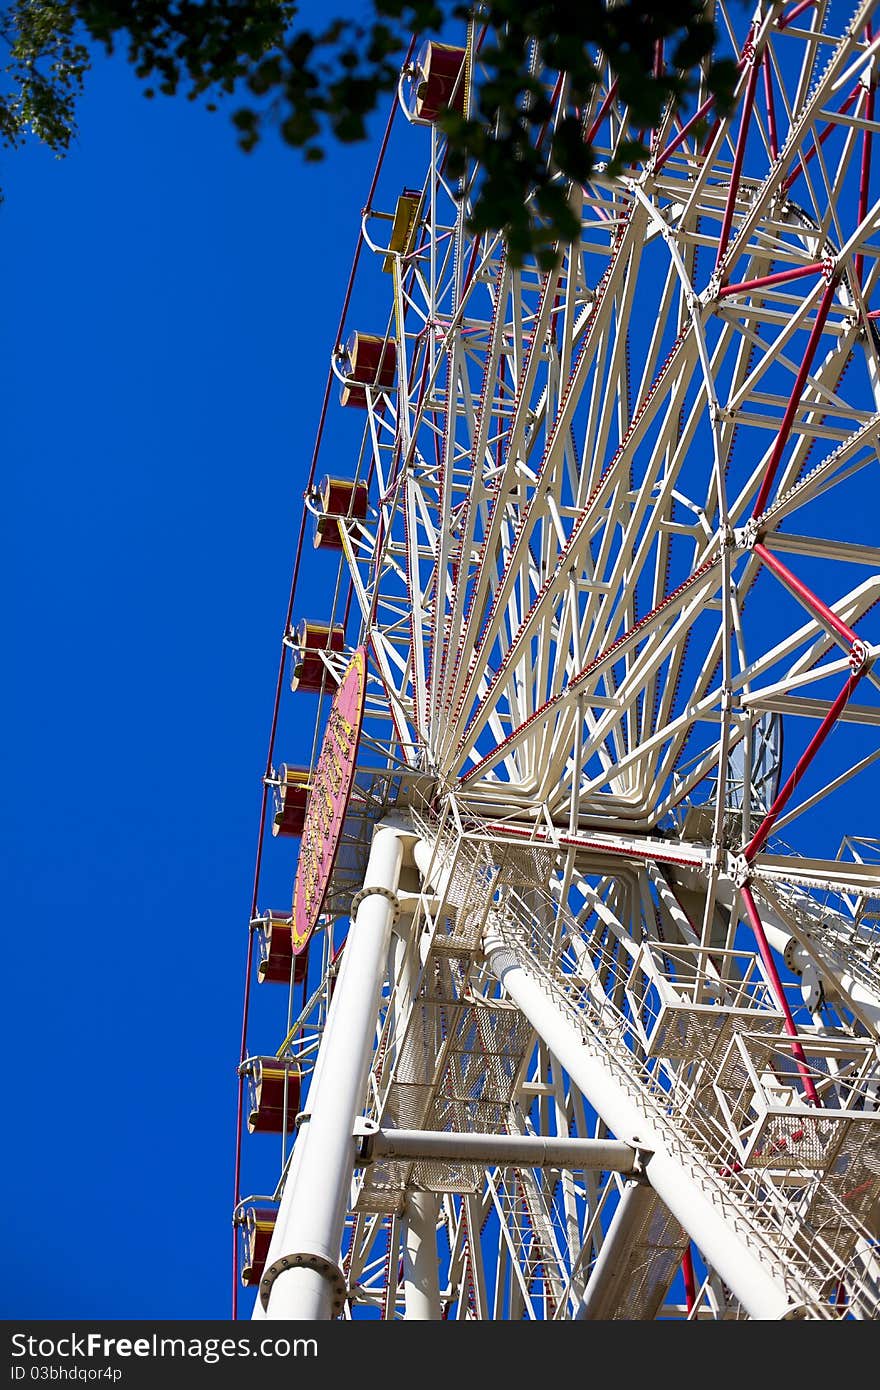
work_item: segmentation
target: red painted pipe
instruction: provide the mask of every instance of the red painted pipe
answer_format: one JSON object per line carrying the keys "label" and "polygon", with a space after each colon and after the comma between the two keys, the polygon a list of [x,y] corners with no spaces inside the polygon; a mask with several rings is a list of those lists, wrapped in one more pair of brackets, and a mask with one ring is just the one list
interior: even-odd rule
{"label": "red painted pipe", "polygon": [[[857,221],[860,226],[866,218],[868,207],[870,168],[872,148],[872,131],[866,128],[863,132],[863,137],[858,202]],[[874,120],[875,89],[873,81],[865,93],[865,118],[869,123]],[[860,253],[854,259],[854,272],[857,283],[861,286],[864,256]],[[867,35],[870,39],[870,28]]]}
{"label": "red painted pipe", "polygon": [[837,281],[835,276],[828,285],[821,300],[805,352],[779,431],[754,508],[753,516],[758,516],[763,512],[781,457],[789,436],[795,415],[835,294]]}
{"label": "red painted pipe", "polygon": [[822,272],[825,268],[826,262],[820,261],[801,267],[796,267],[732,285],[724,286],[719,293],[719,298],[742,292],[749,292],[794,280],[805,276]]}
{"label": "red painted pipe", "polygon": [[778,157],[779,150],[774,101],[772,87],[772,78],[770,56],[770,51],[768,47],[764,53],[762,62],[765,100],[767,109],[768,133],[771,155],[774,160]]}
{"label": "red painted pipe", "polygon": [[[782,186],[782,191],[787,192],[806,169],[807,164],[814,158],[819,148],[827,139],[836,127],[836,123],[828,122],[807,153],[800,156],[798,164],[787,177]],[[841,109],[841,114],[846,113],[859,94],[860,89],[857,85],[843,103]]]}
{"label": "red painted pipe", "polygon": [[696,1300],[696,1289],[692,1253],[690,1243],[686,1248],[682,1260],[682,1270],[684,1282],[686,1309],[689,1315],[693,1310]]}
{"label": "red painted pipe", "polygon": [[784,563],[761,543],[756,543],[753,550],[762,560],[784,583],[792,588],[814,612],[826,622],[845,640],[851,645],[859,640],[857,634],[801,581],[792,573]]}
{"label": "red painted pipe", "polygon": [[860,670],[850,676],[826,714],[804,752],[787,780],[778,793],[766,816],[743,852],[747,861],[751,862],[763,847],[774,824],[818,750],[833,727],[864,672]]}
{"label": "red painted pipe", "polygon": [[816,2],[816,0],[801,0],[792,10],[778,19],[776,27],[781,30],[788,26],[806,10],[812,7]]}
{"label": "red painted pipe", "polygon": [[700,151],[701,157],[706,157],[714,139],[721,124],[720,118],[716,118],[713,122],[708,131],[703,145]]}
{"label": "red painted pipe", "polygon": [[601,105],[598,113],[588,131],[585,133],[584,140],[586,144],[590,144],[601,126],[603,120],[610,106],[616,95],[618,86],[618,79],[615,78]]}
{"label": "red painted pipe", "polygon": [[761,957],[770,979],[773,990],[784,1016],[786,1030],[793,1039],[791,1049],[798,1066],[806,1095],[810,1103],[816,1107],[820,1107],[820,1100],[807,1066],[806,1058],[801,1045],[797,1038],[797,1031],[788,1001],[785,997],[781,982],[754,899],[747,885],[743,885],[739,890],[756,939]]}
{"label": "red painted pipe", "polygon": [[759,69],[758,62],[752,62],[743,101],[740,124],[726,203],[723,217],[715,268],[717,270],[724,258],[728,246],[736,198],[743,165],[747,135],[752,111]]}
{"label": "red painted pipe", "polygon": [[690,119],[686,123],[658,157],[655,163],[655,171],[659,171],[662,166],[686,139],[691,130],[707,113],[713,105],[715,100],[714,96],[710,96]]}

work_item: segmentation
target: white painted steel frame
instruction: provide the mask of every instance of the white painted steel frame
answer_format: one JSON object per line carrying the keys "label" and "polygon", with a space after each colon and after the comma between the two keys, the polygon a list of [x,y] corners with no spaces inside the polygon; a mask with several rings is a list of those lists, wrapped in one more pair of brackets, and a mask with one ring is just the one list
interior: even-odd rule
{"label": "white painted steel frame", "polygon": [[[471,240],[432,127],[418,238],[409,256],[395,258],[389,320],[401,369],[395,391],[371,392],[358,473],[370,482],[368,521],[345,529],[341,576],[350,582],[349,636],[370,647],[370,684],[362,763],[400,770],[421,843],[411,905],[381,993],[361,994],[356,1067],[346,1062],[331,1018],[287,1177],[269,1263],[296,1247],[342,1268],[346,1316],[493,1318],[607,1316],[876,1318],[880,1308],[870,1187],[848,1196],[837,1170],[877,1154],[878,1082],[848,1077],[829,1042],[825,1065],[858,1120],[833,1104],[808,1059],[817,1036],[875,1043],[880,1035],[880,866],[813,829],[876,771],[878,551],[868,519],[877,498],[880,344],[872,307],[879,283],[875,5],[820,4],[760,4],[749,23],[735,5],[715,9],[741,70],[733,114],[717,121],[705,92],[695,100],[705,124],[665,117],[644,167],[571,193],[583,233],[551,272],[511,266],[498,239]],[[466,1141],[480,1132],[476,1109],[501,1078],[507,1136],[648,1145],[648,1193],[613,1170],[513,1168],[499,1149],[474,1182],[449,1159],[449,1182],[390,1157],[386,1187],[364,1174],[350,1210],[326,1212],[320,1233],[290,1235],[291,1192],[303,1213],[318,1176],[304,1177],[319,1108],[334,1132],[319,1160],[339,1204],[353,1167],[351,1118],[362,1112],[382,1127],[408,1085]],[[742,1168],[746,1140],[726,1121],[733,1035],[750,1028],[788,1036],[794,1088],[822,1097],[832,1141],[824,1166]],[[783,719],[786,749],[769,797],[732,796],[732,756],[765,734],[767,718]],[[327,1278],[289,1270],[276,1278],[268,1316],[328,1316]],[[583,124],[609,157],[628,127],[607,72]],[[644,1284],[624,1294],[612,1270],[620,1231],[643,1252]],[[505,1054],[511,1003],[532,1027],[520,1055]],[[325,1102],[325,1059],[337,1053],[347,1100]],[[777,838],[804,827],[810,852],[800,857]],[[417,1023],[427,1043],[415,1084],[410,1040]],[[639,1223],[667,1221],[655,1254]],[[479,80],[478,36],[473,33],[466,81]],[[279,1303],[280,1290],[309,1283],[316,1291]],[[753,1116],[771,1132],[785,1113]],[[496,1042],[504,1065],[478,1058]],[[551,74],[557,119],[566,98]]]}

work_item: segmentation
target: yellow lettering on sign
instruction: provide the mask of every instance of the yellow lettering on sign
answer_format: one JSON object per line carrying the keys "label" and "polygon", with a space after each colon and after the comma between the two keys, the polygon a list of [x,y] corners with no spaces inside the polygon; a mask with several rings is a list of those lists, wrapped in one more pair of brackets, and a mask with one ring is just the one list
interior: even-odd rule
{"label": "yellow lettering on sign", "polygon": [[328,721],[328,732],[339,744],[346,759],[351,757],[354,750],[356,730],[338,708],[333,708]]}
{"label": "yellow lettering on sign", "polygon": [[[298,951],[304,947],[315,921],[301,921],[314,916],[326,889],[347,800],[351,790],[363,706],[366,675],[366,655],[362,647],[356,652],[339,688],[329,714],[325,735],[309,797],[294,890],[294,911],[299,914],[299,925],[293,928],[294,947]],[[357,715],[355,725],[340,710],[340,702]]]}

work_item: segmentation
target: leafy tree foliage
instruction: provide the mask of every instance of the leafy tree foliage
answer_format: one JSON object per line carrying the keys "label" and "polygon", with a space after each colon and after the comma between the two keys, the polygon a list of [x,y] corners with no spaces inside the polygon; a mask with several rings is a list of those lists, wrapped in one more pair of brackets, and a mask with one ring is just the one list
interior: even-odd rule
{"label": "leafy tree foliage", "polygon": [[30,133],[59,153],[66,151],[75,128],[75,104],[90,62],[88,50],[80,40],[82,30],[70,8],[62,3],[32,3],[28,0],[19,1],[0,10],[0,33],[8,52],[4,86],[0,91],[0,142],[11,148],[19,146]]}
{"label": "leafy tree foliage", "polygon": [[[587,181],[597,163],[579,115],[598,79],[599,52],[616,74],[618,99],[628,107],[630,127],[638,136],[619,147],[610,174],[648,153],[637,133],[651,131],[669,105],[681,109],[703,78],[721,113],[729,109],[737,70],[730,59],[713,60],[716,32],[707,0],[388,0],[367,0],[365,18],[337,17],[315,30],[302,26],[295,0],[72,0],[67,5],[41,0],[16,0],[0,9],[0,26],[10,54],[0,95],[0,141],[13,147],[31,133],[63,155],[75,130],[75,103],[89,65],[89,45],[123,50],[150,97],[157,93],[205,100],[213,110],[221,99],[235,102],[232,117],[242,149],[251,150],[269,125],[308,160],[322,160],[333,141],[352,142],[365,138],[367,119],[382,95],[395,89],[413,35],[444,36],[472,23],[480,37],[480,78],[468,116],[448,111],[441,116],[449,147],[448,170],[468,199],[473,230],[504,229],[515,261],[532,252],[547,262],[557,242],[570,239],[578,229],[566,195],[566,181]],[[547,129],[553,106],[545,84],[533,72],[536,51],[546,70],[565,74],[565,113],[554,129]]]}

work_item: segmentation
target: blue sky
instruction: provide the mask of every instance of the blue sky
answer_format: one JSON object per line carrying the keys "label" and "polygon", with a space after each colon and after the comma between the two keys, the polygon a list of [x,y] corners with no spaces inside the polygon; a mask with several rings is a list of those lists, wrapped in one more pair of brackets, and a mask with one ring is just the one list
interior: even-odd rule
{"label": "blue sky", "polygon": [[[146,101],[124,61],[99,59],[86,85],[76,145],[61,162],[39,147],[0,154],[2,304],[5,619],[3,853],[8,1137],[2,1153],[6,1258],[0,1276],[0,1313],[6,1318],[228,1318],[230,1306],[235,1101],[244,965],[260,795],[288,588],[312,443],[376,144],[336,150],[325,165],[307,167],[273,138],[247,157],[237,150],[229,121],[181,100]],[[276,843],[275,874],[292,882],[295,841]],[[277,761],[309,759],[290,730]],[[281,1014],[261,1050],[274,1051],[284,1027]]]}

